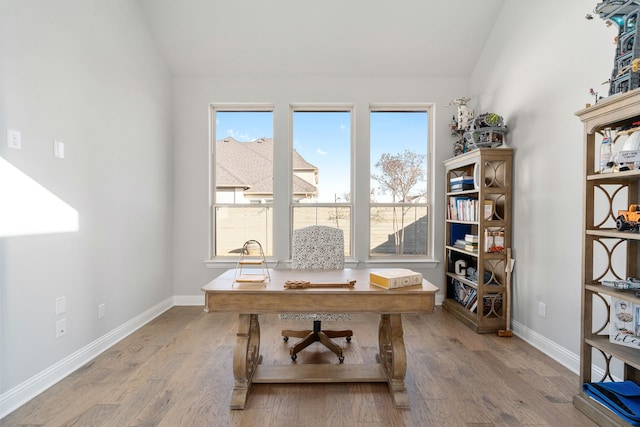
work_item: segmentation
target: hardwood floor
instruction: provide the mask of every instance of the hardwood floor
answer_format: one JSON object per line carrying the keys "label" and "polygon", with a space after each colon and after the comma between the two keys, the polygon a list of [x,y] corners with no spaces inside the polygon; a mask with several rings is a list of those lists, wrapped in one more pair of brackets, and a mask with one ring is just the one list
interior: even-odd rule
{"label": "hardwood floor", "polygon": [[[410,426],[596,426],[572,406],[572,397],[579,389],[577,376],[518,338],[475,334],[439,306],[433,314],[402,316],[408,362],[406,380],[411,410],[395,410],[385,384],[323,384],[253,385],[245,410],[229,410],[229,403],[233,386],[232,361],[237,315],[204,313],[201,307],[174,307],[113,347],[62,381],[0,420],[0,426],[238,426],[260,427],[365,426],[369,427]],[[347,326],[355,331],[352,342],[339,341],[345,349],[345,363],[370,362],[376,360],[378,316],[356,314],[352,321],[340,323],[325,322],[324,326]],[[261,316],[261,351],[267,364],[292,364],[280,332],[284,328],[308,328],[307,322],[279,320],[276,315]],[[337,362],[336,356],[316,342],[298,355],[297,363]]]}

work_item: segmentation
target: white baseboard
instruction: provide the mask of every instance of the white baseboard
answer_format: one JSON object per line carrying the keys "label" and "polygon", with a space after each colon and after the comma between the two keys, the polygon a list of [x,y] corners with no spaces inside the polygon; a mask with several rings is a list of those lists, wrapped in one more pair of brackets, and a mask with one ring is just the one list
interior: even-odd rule
{"label": "white baseboard", "polygon": [[25,403],[66,377],[96,357],[170,308],[174,305],[174,297],[163,301],[115,329],[106,334],[15,387],[0,395],[0,420]]}
{"label": "white baseboard", "polygon": [[538,350],[550,357],[574,373],[579,374],[580,364],[580,359],[579,355],[572,352],[534,331],[515,321],[512,321],[512,330],[514,334],[525,341],[530,344]]}
{"label": "white baseboard", "polygon": [[173,306],[204,306],[204,294],[200,295],[175,295],[173,298]]}

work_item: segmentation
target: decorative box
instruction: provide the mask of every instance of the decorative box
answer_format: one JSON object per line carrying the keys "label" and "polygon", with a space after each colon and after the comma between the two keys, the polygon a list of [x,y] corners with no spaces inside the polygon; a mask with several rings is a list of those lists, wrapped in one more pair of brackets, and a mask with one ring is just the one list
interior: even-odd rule
{"label": "decorative box", "polygon": [[617,344],[635,348],[640,348],[640,306],[624,299],[612,298],[610,310],[610,333],[609,338],[610,342]]}

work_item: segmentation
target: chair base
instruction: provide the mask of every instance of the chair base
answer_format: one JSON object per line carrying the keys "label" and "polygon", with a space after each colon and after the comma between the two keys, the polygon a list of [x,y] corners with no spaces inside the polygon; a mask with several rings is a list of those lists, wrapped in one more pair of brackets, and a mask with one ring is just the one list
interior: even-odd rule
{"label": "chair base", "polygon": [[282,336],[284,337],[284,341],[288,341],[288,337],[297,337],[302,339],[290,348],[290,354],[293,361],[297,360],[297,353],[315,342],[320,342],[326,347],[338,356],[340,363],[344,362],[344,358],[342,348],[330,339],[335,338],[345,337],[349,343],[353,334],[352,330],[341,330],[337,331],[331,330],[321,330],[321,321],[314,320],[314,330],[304,330],[300,331],[292,330],[282,330]]}

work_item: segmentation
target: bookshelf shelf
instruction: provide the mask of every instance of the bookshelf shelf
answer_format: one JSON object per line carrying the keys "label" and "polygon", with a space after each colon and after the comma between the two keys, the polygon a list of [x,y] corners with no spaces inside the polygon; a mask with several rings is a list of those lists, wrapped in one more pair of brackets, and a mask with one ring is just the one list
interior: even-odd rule
{"label": "bookshelf shelf", "polygon": [[[629,203],[640,203],[640,170],[636,169],[621,172],[597,173],[599,157],[599,145],[606,128],[610,128],[615,134],[614,141],[625,142],[615,130],[640,120],[640,88],[625,93],[612,96],[576,113],[584,125],[584,155],[583,260],[581,299],[581,336],[580,383],[620,380],[629,380],[640,384],[640,346],[632,347],[610,340],[621,335],[617,325],[621,322],[616,316],[619,305],[640,307],[640,296],[636,296],[633,291],[617,289],[601,285],[600,280],[621,280],[631,277],[640,278],[640,233],[629,231],[618,231],[615,226],[617,211],[628,208]],[[580,387],[573,400],[574,405],[601,426],[625,426],[629,424],[584,393]],[[638,328],[626,325],[624,330],[638,332]],[[640,319],[626,323],[640,326]],[[624,331],[622,336],[633,336]]]}
{"label": "bookshelf shelf", "polygon": [[[447,292],[442,306],[477,333],[493,333],[506,328],[508,320],[505,301],[507,250],[511,241],[511,191],[513,148],[480,148],[445,161],[445,200],[447,208],[445,215],[445,280]],[[473,182],[474,190],[452,191],[452,184],[465,178],[460,177],[469,177]],[[461,298],[473,289],[475,300]],[[460,269],[464,263],[465,273],[459,275],[455,268]]]}

